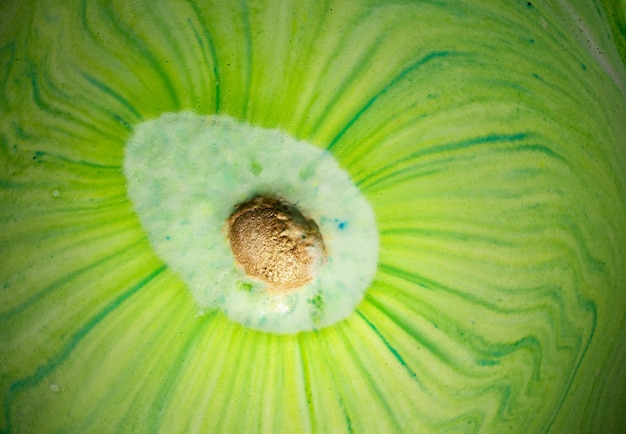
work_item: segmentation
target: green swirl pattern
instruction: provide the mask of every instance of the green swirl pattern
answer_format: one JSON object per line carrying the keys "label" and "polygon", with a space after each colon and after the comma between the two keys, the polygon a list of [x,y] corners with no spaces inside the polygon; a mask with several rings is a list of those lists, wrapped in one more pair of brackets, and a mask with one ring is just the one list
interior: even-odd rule
{"label": "green swirl pattern", "polygon": [[[622,432],[626,431],[626,59],[625,3],[612,1],[399,1],[82,1],[40,1],[4,1],[0,6],[0,374],[1,432],[426,432]],[[122,165],[125,143],[138,122],[185,109],[201,114],[222,113],[263,128],[276,128],[331,151],[373,206],[381,236],[378,273],[364,300],[347,320],[320,331],[283,336],[246,330],[217,312],[201,315],[184,283],[155,256],[128,198]]]}

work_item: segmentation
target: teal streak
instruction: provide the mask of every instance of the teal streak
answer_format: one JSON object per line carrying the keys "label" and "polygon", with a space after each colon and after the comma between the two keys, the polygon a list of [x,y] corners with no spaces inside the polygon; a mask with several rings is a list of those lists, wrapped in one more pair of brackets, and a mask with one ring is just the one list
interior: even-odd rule
{"label": "teal streak", "polygon": [[[103,257],[80,268],[74,270],[51,283],[39,291],[25,299],[19,304],[0,314],[0,323],[6,323],[16,316],[20,314],[25,310],[52,292],[57,288],[67,284],[78,277],[98,268],[117,258],[121,253],[130,251],[139,246],[146,243],[142,238],[130,244],[122,249],[119,249]],[[90,240],[93,242],[104,237],[98,236]]]}
{"label": "teal streak", "polygon": [[570,372],[570,373],[564,393],[562,395],[557,407],[553,412],[548,424],[546,432],[550,431],[560,411],[564,405],[572,386],[573,382],[576,377],[577,372],[578,372],[592,342],[594,337],[598,318],[598,315],[596,303],[592,300],[586,300],[585,305],[585,309],[592,314],[593,320],[591,330],[582,351],[579,354],[574,367]]}
{"label": "teal streak", "polygon": [[389,84],[375,94],[346,124],[340,131],[330,142],[326,147],[330,151],[350,128],[354,125],[361,116],[365,112],[374,105],[376,101],[399,83],[406,79],[408,75],[418,70],[424,65],[435,60],[452,55],[461,55],[461,53],[443,52],[432,52],[407,67],[391,80]]}
{"label": "teal streak", "polygon": [[37,163],[41,163],[46,162],[54,165],[56,160],[69,165],[80,166],[83,168],[98,169],[111,170],[117,174],[122,175],[122,170],[121,165],[110,165],[87,161],[85,160],[75,160],[62,155],[45,151],[36,151],[33,157],[33,160],[37,160]]}
{"label": "teal streak", "polygon": [[[398,416],[395,405],[380,387],[385,385],[380,383],[381,379],[376,371],[376,367],[371,365],[369,360],[365,360],[359,355],[355,346],[359,345],[360,349],[363,349],[360,342],[355,345],[355,342],[350,338],[349,334],[344,334],[342,337],[346,347],[347,352],[352,355],[353,361],[358,370],[368,383],[368,389],[372,396],[376,396],[380,405],[384,408],[390,422],[394,424],[392,432],[402,432],[402,421]],[[359,315],[364,321],[367,326],[371,329],[366,319],[361,315]],[[385,345],[388,344],[384,338],[382,340]],[[397,360],[395,354],[393,359]],[[412,371],[407,370],[408,374]],[[416,376],[410,378],[417,378]]]}
{"label": "teal streak", "polygon": [[[252,65],[253,60],[252,55],[253,48],[250,25],[248,9],[246,0],[240,0],[240,5],[242,13],[243,27],[244,27],[243,32],[245,36],[245,53],[245,64],[246,74],[244,96],[244,102],[249,100],[250,93]],[[248,105],[244,104],[242,107],[241,119],[248,119]]]}
{"label": "teal streak", "polygon": [[[201,36],[195,26],[192,25],[191,20],[187,20],[192,28],[199,46],[201,47],[203,59],[207,62],[210,57],[212,65],[212,71],[214,76],[215,98],[214,113],[220,113],[220,100],[221,90],[219,68],[219,62],[214,43],[213,38],[209,30],[205,26],[201,26],[202,34]],[[191,1],[190,4],[194,11],[199,21],[201,18],[200,12],[195,1]],[[209,54],[206,53],[207,49],[209,50]]]}
{"label": "teal streak", "polygon": [[[346,79],[342,81],[341,85],[337,90],[334,98],[339,99],[343,96],[352,91],[358,84],[359,75],[368,67],[371,60],[375,55],[376,52],[380,49],[388,35],[383,32],[359,57],[359,61],[353,68],[350,74]],[[368,103],[364,108],[360,110],[352,121],[349,121],[336,137],[326,146],[327,150],[331,151],[336,143],[350,126],[354,123],[361,113],[365,111],[370,104]],[[317,124],[312,131],[313,136],[327,121],[331,111],[325,111],[317,121]]]}
{"label": "teal streak", "polygon": [[201,338],[202,327],[207,323],[213,321],[218,313],[218,311],[213,311],[197,320],[195,325],[185,340],[185,344],[181,346],[177,357],[175,357],[176,365],[169,367],[167,377],[163,380],[164,384],[155,398],[153,405],[153,416],[150,420],[153,425],[147,430],[150,432],[158,432],[159,428],[162,423],[161,416],[164,414],[162,410],[167,408],[177,386],[177,379],[183,372],[187,355],[192,353],[193,348]]}
{"label": "teal streak", "polygon": [[[143,118],[131,103],[123,96],[107,85],[96,77],[89,73],[83,72],[81,75],[87,82],[111,96],[125,107],[128,111],[132,113],[135,117],[132,121],[133,125],[139,122],[144,119]],[[115,116],[112,112],[110,116]],[[131,130],[130,126],[127,124],[130,127],[127,129]]]}
{"label": "teal streak", "polygon": [[161,274],[167,267],[161,266],[125,292],[120,295],[103,309],[71,336],[67,343],[60,351],[44,364],[37,367],[35,372],[30,376],[19,380],[10,385],[4,397],[4,409],[7,422],[7,432],[12,432],[11,413],[11,404],[13,397],[22,390],[36,385],[43,380],[66,360],[69,358],[72,352],[89,333],[92,329],[102,322],[111,313],[140,290],[151,281]]}
{"label": "teal streak", "polygon": [[[163,68],[163,63],[158,60],[153,52],[146,46],[144,41],[133,32],[131,28],[122,24],[124,21],[115,16],[111,5],[104,10],[110,22],[117,31],[119,35],[124,37],[129,42],[129,46],[133,47],[148,63],[152,71],[155,72],[160,79],[167,94],[171,100],[172,106],[171,110],[175,111],[180,109],[181,104],[172,82]],[[83,9],[87,3],[85,0]]]}
{"label": "teal streak", "polygon": [[423,390],[423,385],[419,383],[419,380],[416,373],[413,371],[401,355],[389,342],[371,321],[361,312],[357,310],[356,312],[367,324],[383,342],[385,346],[389,349],[395,359],[404,367],[411,378],[415,379]]}
{"label": "teal streak", "polygon": [[[526,140],[532,134],[524,132],[517,133],[505,135],[499,134],[492,134],[451,143],[444,144],[416,151],[410,154],[400,161],[396,161],[392,164],[380,168],[369,173],[365,179],[357,181],[357,185],[365,191],[375,188],[379,184],[393,180],[398,181],[396,178],[405,173],[415,169],[411,164],[407,169],[393,170],[399,163],[407,164],[429,155],[440,154],[487,145],[492,145],[495,143],[514,143]],[[542,152],[550,152],[549,149],[542,147]],[[389,171],[392,169],[390,173],[384,174]],[[488,151],[493,151],[490,147]]]}
{"label": "teal streak", "polygon": [[[36,107],[57,119],[62,119],[84,127],[94,133],[105,134],[102,130],[98,128],[96,124],[91,124],[80,119],[76,116],[72,116],[70,111],[62,110],[53,103],[47,101],[48,99],[55,100],[69,100],[69,96],[65,94],[55,85],[53,80],[47,76],[48,73],[46,69],[41,70],[34,64],[29,62],[29,67],[26,73],[30,80],[32,93],[33,102]],[[62,132],[70,136],[74,135],[74,131],[62,130]],[[108,139],[115,139],[112,135]],[[38,74],[43,74],[40,78]],[[45,86],[43,88],[41,81]]]}

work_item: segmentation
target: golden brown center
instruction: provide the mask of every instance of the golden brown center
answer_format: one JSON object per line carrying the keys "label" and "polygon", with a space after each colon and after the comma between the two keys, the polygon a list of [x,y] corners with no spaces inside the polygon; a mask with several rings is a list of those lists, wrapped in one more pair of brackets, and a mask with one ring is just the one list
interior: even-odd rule
{"label": "golden brown center", "polygon": [[323,241],[317,225],[313,220],[305,218],[295,206],[279,199],[259,196],[239,205],[228,220],[228,238],[235,258],[249,276],[263,280],[269,284],[269,289],[284,292],[289,292],[311,281],[314,277],[317,270],[325,260],[325,251]]}

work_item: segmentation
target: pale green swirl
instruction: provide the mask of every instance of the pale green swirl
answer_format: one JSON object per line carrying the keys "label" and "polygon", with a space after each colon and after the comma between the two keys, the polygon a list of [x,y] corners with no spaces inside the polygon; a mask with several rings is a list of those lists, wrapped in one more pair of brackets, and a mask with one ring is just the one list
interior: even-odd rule
{"label": "pale green swirl", "polygon": [[[626,428],[626,101],[624,3],[573,1],[526,2],[364,1],[239,1],[1,2],[0,15],[0,427],[3,432],[475,432],[625,432]],[[347,320],[318,332],[281,336],[247,330],[215,312],[200,316],[188,289],[153,253],[128,199],[122,168],[124,145],[136,124],[164,113],[187,110],[202,114],[222,113],[263,128],[276,128],[331,151],[373,205],[380,234],[380,258],[377,275],[364,300]]]}

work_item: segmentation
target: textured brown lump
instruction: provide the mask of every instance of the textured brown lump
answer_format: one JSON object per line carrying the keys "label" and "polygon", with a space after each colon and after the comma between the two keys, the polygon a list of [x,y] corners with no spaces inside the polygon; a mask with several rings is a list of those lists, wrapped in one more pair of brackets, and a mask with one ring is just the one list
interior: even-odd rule
{"label": "textured brown lump", "polygon": [[305,218],[293,205],[278,199],[259,196],[240,205],[230,217],[228,221],[228,238],[235,258],[249,276],[260,279],[268,283],[271,289],[286,291],[302,286],[312,280],[316,265],[323,261],[325,254],[323,242],[318,228],[314,221]]}

